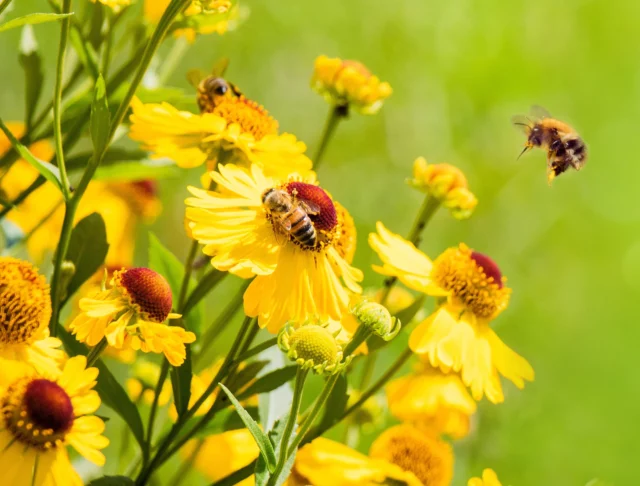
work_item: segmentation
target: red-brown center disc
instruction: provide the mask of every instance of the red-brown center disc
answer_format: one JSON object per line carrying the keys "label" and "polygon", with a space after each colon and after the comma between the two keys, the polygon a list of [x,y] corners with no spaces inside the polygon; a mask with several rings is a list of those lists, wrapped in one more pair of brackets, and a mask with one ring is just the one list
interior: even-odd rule
{"label": "red-brown center disc", "polygon": [[138,267],[130,269],[121,274],[121,280],[122,284],[130,295],[132,300],[135,304],[139,305],[142,311],[147,313],[150,320],[157,322],[163,322],[171,311],[172,307],[172,294],[171,289],[167,281],[161,275],[150,269]]}
{"label": "red-brown center disc", "polygon": [[314,224],[314,227],[318,230],[330,231],[336,227],[338,220],[336,209],[329,195],[322,189],[316,185],[300,182],[291,182],[286,185],[286,190],[298,199],[312,204],[319,209],[318,214],[309,214],[310,218]]}
{"label": "red-brown center disc", "polygon": [[55,382],[45,379],[37,379],[30,382],[27,386],[24,397],[24,405],[27,411],[29,419],[41,429],[52,429],[54,433],[59,433],[67,431],[73,423],[74,415],[71,399],[63,388]]}
{"label": "red-brown center disc", "polygon": [[132,186],[146,196],[153,197],[157,195],[158,191],[158,186],[156,180],[146,179],[144,180],[140,180],[132,182]]}
{"label": "red-brown center disc", "polygon": [[484,272],[488,277],[492,277],[494,282],[498,285],[499,289],[503,287],[502,274],[497,264],[489,257],[485,255],[478,252],[472,251],[471,253],[471,257],[479,267],[481,267]]}

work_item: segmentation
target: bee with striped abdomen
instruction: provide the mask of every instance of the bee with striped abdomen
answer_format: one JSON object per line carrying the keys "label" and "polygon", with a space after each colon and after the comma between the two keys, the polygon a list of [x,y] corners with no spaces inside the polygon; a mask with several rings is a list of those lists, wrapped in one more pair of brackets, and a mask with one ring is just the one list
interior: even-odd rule
{"label": "bee with striped abdomen", "polygon": [[309,201],[304,201],[289,194],[286,190],[271,188],[266,191],[262,196],[262,202],[272,220],[274,227],[290,237],[303,247],[312,248],[316,246],[317,240],[317,234],[314,225],[309,216],[319,214],[320,210],[316,205]]}

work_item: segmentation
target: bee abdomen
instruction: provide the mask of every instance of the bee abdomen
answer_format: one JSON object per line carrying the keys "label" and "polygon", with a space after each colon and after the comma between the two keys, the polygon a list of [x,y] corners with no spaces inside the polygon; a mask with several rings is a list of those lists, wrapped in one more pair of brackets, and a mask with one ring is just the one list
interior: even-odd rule
{"label": "bee abdomen", "polygon": [[291,234],[300,244],[307,246],[315,246],[316,234],[314,226],[309,217],[305,213],[296,218],[296,220],[292,221]]}

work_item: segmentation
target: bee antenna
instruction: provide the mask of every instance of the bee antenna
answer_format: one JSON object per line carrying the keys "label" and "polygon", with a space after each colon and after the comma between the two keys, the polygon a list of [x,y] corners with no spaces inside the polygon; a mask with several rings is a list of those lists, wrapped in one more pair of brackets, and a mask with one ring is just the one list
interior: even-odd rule
{"label": "bee antenna", "polygon": [[519,122],[513,122],[514,125],[518,125],[527,127],[530,125],[525,123]]}

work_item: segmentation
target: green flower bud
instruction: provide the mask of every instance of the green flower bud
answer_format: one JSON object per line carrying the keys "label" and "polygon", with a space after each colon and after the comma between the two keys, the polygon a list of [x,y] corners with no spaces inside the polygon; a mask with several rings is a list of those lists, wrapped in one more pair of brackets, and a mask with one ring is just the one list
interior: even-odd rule
{"label": "green flower bud", "polygon": [[373,302],[364,301],[356,306],[351,312],[358,320],[361,326],[366,327],[371,333],[376,335],[386,341],[389,341],[397,335],[401,328],[401,324],[399,320],[391,316],[387,308],[380,304]]}

